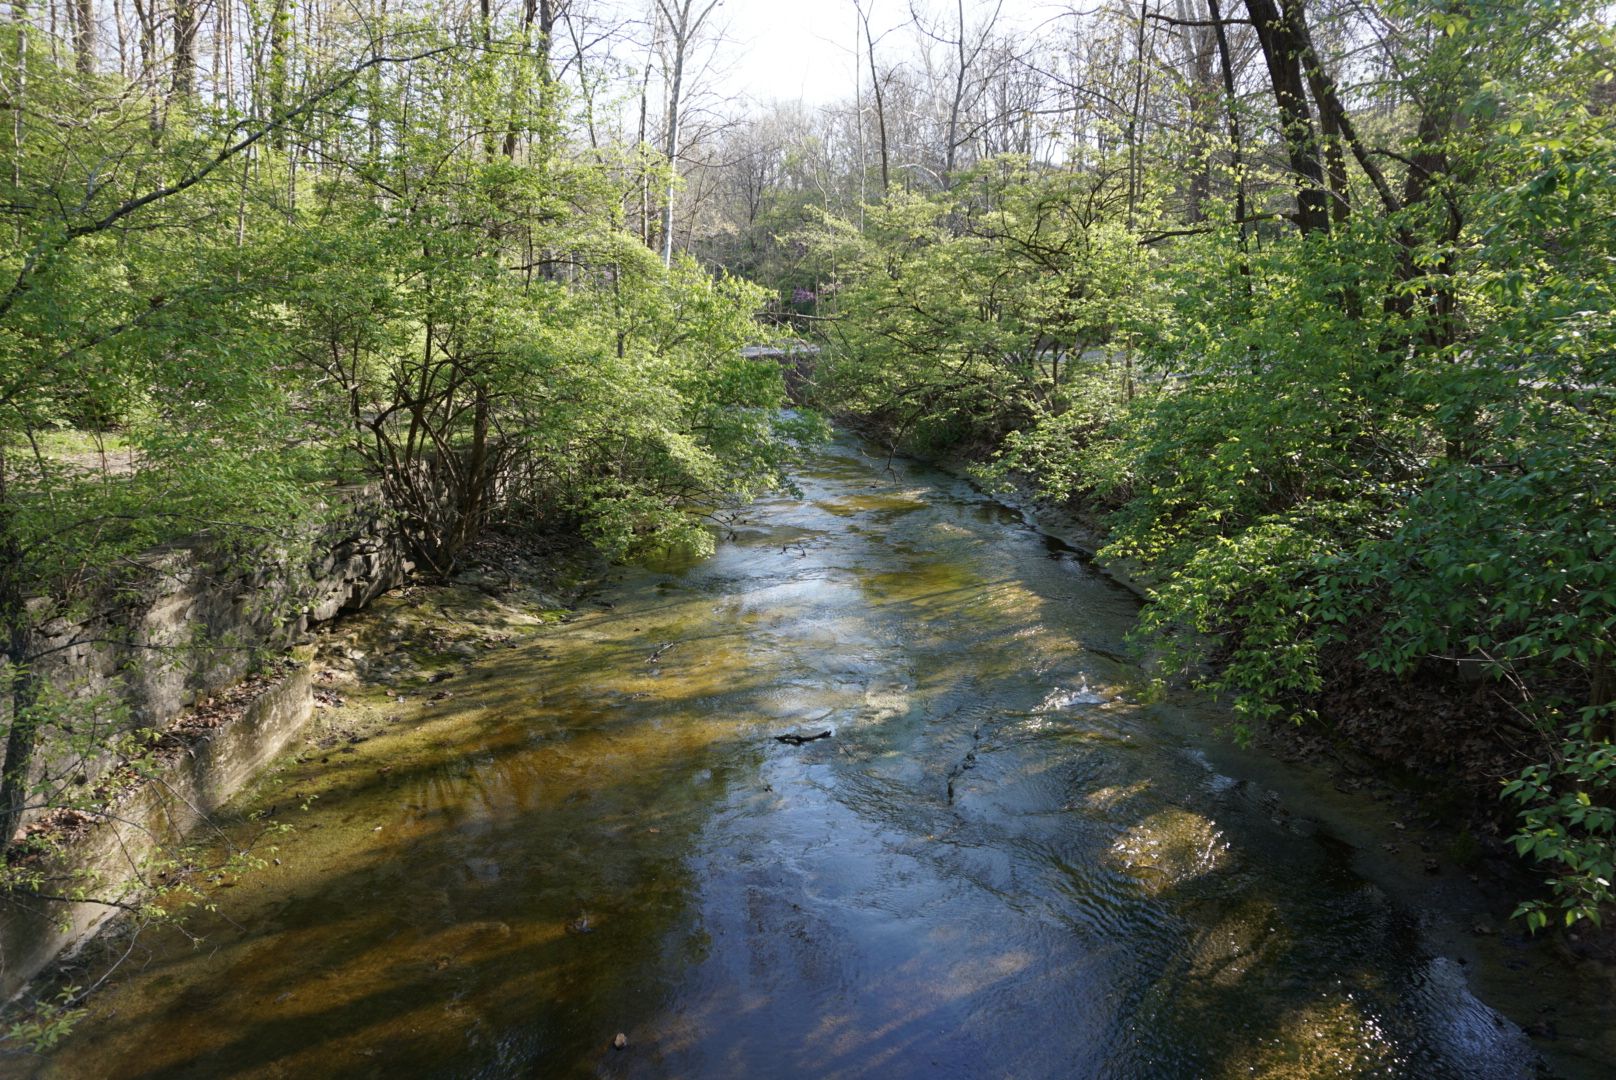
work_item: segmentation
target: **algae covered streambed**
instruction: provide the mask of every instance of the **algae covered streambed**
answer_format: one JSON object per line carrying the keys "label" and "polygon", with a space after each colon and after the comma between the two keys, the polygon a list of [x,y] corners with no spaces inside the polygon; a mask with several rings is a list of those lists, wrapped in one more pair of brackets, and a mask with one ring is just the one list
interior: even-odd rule
{"label": "algae covered streambed", "polygon": [[[1118,649],[1138,610],[1132,596],[962,482],[837,442],[800,474],[802,497],[764,501],[706,561],[624,571],[571,621],[487,651],[435,701],[417,693],[377,735],[286,766],[239,809],[241,831],[288,820],[273,864],[215,893],[220,912],[193,923],[203,942],[150,934],[68,1041],[29,1068],[45,1077],[407,1076],[1512,1077],[1540,1075],[1539,1049],[1520,1029],[1552,1006],[1566,1030],[1549,1070],[1596,1076],[1609,1046],[1608,1002],[1535,950],[1454,930],[1466,913],[1425,913],[1401,899],[1396,867],[1365,870],[1369,845],[1307,816],[1209,733],[1222,719],[1205,701],[1140,696]],[[789,747],[772,736],[828,729],[835,737]]]}

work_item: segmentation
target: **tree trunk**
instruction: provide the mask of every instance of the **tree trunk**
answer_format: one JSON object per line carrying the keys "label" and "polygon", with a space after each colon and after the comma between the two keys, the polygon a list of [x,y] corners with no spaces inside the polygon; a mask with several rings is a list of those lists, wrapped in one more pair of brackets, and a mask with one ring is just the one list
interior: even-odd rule
{"label": "tree trunk", "polygon": [[1215,47],[1206,27],[1189,25],[1195,21],[1188,0],[1176,0],[1185,51],[1190,115],[1199,139],[1195,148],[1200,163],[1190,178],[1187,196],[1187,218],[1191,223],[1205,220],[1205,202],[1210,197],[1212,184],[1212,152],[1218,140],[1217,125],[1218,104],[1223,95],[1213,70],[1212,57]]}
{"label": "tree trunk", "polygon": [[155,62],[156,34],[154,21],[156,17],[151,5],[154,0],[133,0],[136,17],[139,26],[138,43],[140,63],[139,72],[139,81],[150,89]]}
{"label": "tree trunk", "polygon": [[[537,77],[539,98],[537,119],[541,158],[547,157],[554,123],[553,115],[555,91],[551,62],[556,19],[565,5],[554,0],[523,0],[521,31],[524,59],[530,51],[534,54],[533,74]],[[515,158],[522,128],[529,123],[525,118],[529,95],[528,70],[524,67],[517,75],[513,112],[505,137],[503,149],[507,158]],[[535,21],[537,25],[537,38],[533,38]]]}
{"label": "tree trunk", "polygon": [[128,28],[122,0],[113,0],[113,10],[118,60],[118,75],[127,81],[132,79],[132,75],[129,52]]}
{"label": "tree trunk", "polygon": [[195,0],[174,0],[174,46],[172,70],[172,90],[176,98],[188,99],[194,94],[196,65],[195,54],[195,41],[197,26]]}
{"label": "tree trunk", "polygon": [[[478,33],[483,49],[479,62],[483,65],[491,65],[493,56],[492,43],[492,0],[479,0],[480,12]],[[474,121],[480,123],[485,158],[491,161],[495,158],[498,146],[495,135],[497,121],[491,113],[478,118]]]}
{"label": "tree trunk", "polygon": [[29,784],[37,742],[39,720],[35,710],[39,694],[38,678],[31,667],[32,625],[27,611],[24,581],[24,555],[12,523],[12,514],[4,472],[7,465],[0,451],[0,640],[3,644],[11,709],[11,724],[6,740],[4,761],[0,765],[0,858],[11,844],[27,805]]}
{"label": "tree trunk", "polygon": [[155,8],[156,0],[134,0],[136,15],[140,25],[139,41],[140,61],[139,81],[150,97],[150,118],[149,123],[153,145],[157,142],[162,126],[162,117],[159,107],[156,12]]}
{"label": "tree trunk", "polygon": [[[1242,254],[1246,251],[1248,230],[1245,178],[1239,119],[1237,111],[1237,94],[1230,49],[1220,7],[1220,0],[1206,0],[1217,47],[1224,93],[1231,168],[1235,181],[1235,213],[1238,230],[1238,242]],[[1249,268],[1242,259],[1242,272],[1249,273]]]}
{"label": "tree trunk", "polygon": [[1350,215],[1351,205],[1339,117],[1336,112],[1325,105],[1326,92],[1317,66],[1308,66],[1307,71],[1309,85],[1318,108],[1331,220],[1338,225],[1344,223]]}
{"label": "tree trunk", "polygon": [[677,24],[670,16],[674,38],[674,48],[671,84],[668,96],[664,153],[668,162],[669,174],[664,197],[661,228],[662,256],[665,267],[671,264],[673,241],[673,202],[678,171],[677,164],[681,115],[681,100],[687,40],[686,32],[692,0],[684,0],[678,10]]}
{"label": "tree trunk", "polygon": [[[269,27],[268,102],[268,117],[277,118],[283,113],[289,98],[291,18],[290,0],[273,0]],[[271,137],[273,146],[279,151],[287,148],[284,128],[277,126]]]}
{"label": "tree trunk", "polygon": [[665,265],[671,265],[673,242],[673,201],[678,171],[685,71],[690,48],[708,17],[718,6],[719,0],[707,0],[699,12],[695,11],[696,0],[656,0],[658,9],[668,25],[673,46],[671,84],[669,92],[665,149],[670,169],[662,216],[662,256]]}
{"label": "tree trunk", "polygon": [[863,26],[876,109],[881,177],[881,189],[884,198],[890,188],[890,160],[883,91],[875,59],[874,44],[870,31],[868,16],[860,4],[857,9]]}
{"label": "tree trunk", "polygon": [[947,188],[955,168],[958,139],[959,119],[964,97],[968,68],[966,49],[966,27],[964,7],[964,0],[957,0],[957,11],[956,68],[954,92],[951,96],[942,179],[943,187]]}
{"label": "tree trunk", "polygon": [[1128,228],[1134,228],[1141,181],[1139,133],[1144,102],[1147,66],[1145,50],[1149,0],[1141,0],[1135,35],[1134,78],[1134,92],[1126,132],[1128,155],[1128,178],[1126,219]]}
{"label": "tree trunk", "polygon": [[1320,143],[1307,98],[1306,84],[1301,64],[1306,33],[1298,33],[1299,8],[1292,4],[1281,13],[1274,0],[1245,0],[1246,9],[1254,26],[1267,68],[1296,189],[1297,209],[1294,220],[1303,235],[1330,230],[1330,218]]}
{"label": "tree trunk", "polygon": [[71,0],[74,26],[76,70],[82,75],[91,75],[95,69],[96,30],[93,4],[92,0]]}
{"label": "tree trunk", "polygon": [[[27,0],[13,0],[12,9],[15,21],[17,68],[14,107],[11,111],[11,181],[13,190],[21,190],[21,168],[26,132],[24,119],[28,102],[28,70],[29,16]],[[21,246],[25,214],[16,214],[13,234],[15,243]]]}

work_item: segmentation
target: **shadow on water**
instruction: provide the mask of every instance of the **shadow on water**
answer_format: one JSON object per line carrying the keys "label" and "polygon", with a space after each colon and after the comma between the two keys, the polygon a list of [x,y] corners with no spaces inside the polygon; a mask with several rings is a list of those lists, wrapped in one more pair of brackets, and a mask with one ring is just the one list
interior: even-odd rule
{"label": "shadow on water", "polygon": [[[804,499],[764,502],[710,561],[629,572],[606,609],[456,677],[454,695],[342,758],[294,766],[253,806],[298,820],[277,866],[217,894],[225,918],[203,919],[204,945],[160,938],[39,1073],[47,1077],[394,1076],[1522,1077],[1536,1074],[1530,1042],[1469,992],[1461,967],[1428,951],[1414,917],[1351,868],[1353,853],[1326,831],[1279,814],[1256,785],[1218,773],[1186,748],[1182,729],[1211,715],[1136,700],[1117,654],[1082,642],[1120,640],[1136,613],[1132,596],[958,481],[836,445],[803,474]],[[771,736],[822,728],[834,738],[789,748]]]}
{"label": "shadow on water", "polygon": [[76,1041],[55,1057],[50,1075],[143,1077],[253,1075],[271,1064],[297,1075],[453,1075],[475,1065],[524,1060],[550,1074],[585,1068],[655,991],[660,950],[680,920],[691,885],[682,861],[704,805],[724,796],[730,771],[755,767],[756,748],[676,738],[663,753],[655,746],[616,747],[630,721],[565,700],[540,726],[508,719],[524,706],[521,688],[492,689],[376,749],[317,786],[306,772],[294,778],[300,796],[319,795],[308,820],[283,846],[287,869],[247,878],[225,901],[244,931],[206,918],[201,953],[167,939]]}

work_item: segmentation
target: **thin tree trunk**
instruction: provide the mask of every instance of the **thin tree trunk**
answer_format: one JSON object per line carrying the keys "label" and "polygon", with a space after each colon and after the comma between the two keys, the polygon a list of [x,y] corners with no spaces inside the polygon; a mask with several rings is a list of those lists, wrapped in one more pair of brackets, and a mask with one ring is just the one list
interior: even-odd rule
{"label": "thin tree trunk", "polygon": [[1188,0],[1177,0],[1177,9],[1185,46],[1185,60],[1188,71],[1190,113],[1199,139],[1195,149],[1201,164],[1190,178],[1188,194],[1188,218],[1192,223],[1205,220],[1205,202],[1210,197],[1212,184],[1212,152],[1217,140],[1217,103],[1223,95],[1212,69],[1212,54],[1215,47],[1210,41],[1206,26],[1191,25],[1195,20]]}
{"label": "thin tree trunk", "polygon": [[[479,33],[484,52],[478,60],[482,65],[492,64],[492,0],[479,0]],[[487,115],[475,120],[482,128],[481,136],[486,159],[492,161],[498,152],[494,134],[498,123],[493,115]]]}
{"label": "thin tree trunk", "polygon": [[883,197],[890,191],[890,167],[885,105],[881,82],[875,60],[874,45],[867,14],[862,5],[856,5],[863,26],[876,110],[877,128],[881,173],[881,189]]}
{"label": "thin tree trunk", "polygon": [[862,52],[857,46],[860,23],[858,8],[855,4],[855,47],[853,51],[855,62],[855,121],[859,170],[859,228],[863,231],[867,194],[868,166],[862,90]]}
{"label": "thin tree trunk", "polygon": [[[1235,213],[1238,230],[1239,247],[1242,253],[1246,252],[1248,232],[1245,175],[1241,137],[1237,107],[1237,95],[1231,56],[1225,25],[1220,10],[1220,0],[1207,0],[1208,9],[1216,41],[1223,84],[1231,166],[1235,181]],[[1249,273],[1249,268],[1242,260],[1242,270]]]}
{"label": "thin tree trunk", "polygon": [[[366,134],[369,157],[374,161],[380,158],[382,141],[381,117],[384,106],[382,70],[378,63],[367,73],[365,89]],[[371,0],[369,25],[371,37],[367,48],[372,56],[380,54],[380,21],[386,10],[375,1]]]}
{"label": "thin tree trunk", "polygon": [[[503,141],[502,152],[507,159],[514,159],[518,148],[520,132],[524,124],[528,106],[528,86],[529,74],[527,62],[529,55],[533,50],[533,26],[537,12],[535,0],[523,0],[520,24],[519,64],[514,76],[511,108]],[[541,43],[540,51],[547,47]]]}
{"label": "thin tree trunk", "polygon": [[1335,132],[1348,148],[1380,197],[1383,206],[1388,213],[1396,213],[1403,204],[1395,195],[1380,169],[1361,140],[1331,78],[1318,55],[1302,12],[1297,8],[1293,20],[1302,48],[1300,56],[1321,115],[1326,118],[1326,130]]}
{"label": "thin tree trunk", "polygon": [[[538,130],[541,144],[540,157],[547,156],[554,123],[554,89],[551,63],[555,26],[559,7],[556,0],[524,0],[521,27],[523,59],[531,52],[534,56],[533,73],[538,82]],[[503,150],[508,158],[515,158],[521,131],[533,123],[528,117],[530,92],[528,68],[524,66],[517,74],[512,113],[505,136]],[[537,40],[533,38],[535,19],[537,23]]]}
{"label": "thin tree trunk", "polygon": [[651,246],[650,205],[650,178],[644,154],[648,145],[648,93],[651,64],[649,54],[642,74],[637,145],[640,149],[641,161],[639,180],[641,242],[647,247]]}
{"label": "thin tree trunk", "polygon": [[128,81],[132,78],[129,49],[127,20],[124,11],[123,0],[113,0],[113,9],[118,59],[118,71],[121,78]]}
{"label": "thin tree trunk", "polygon": [[75,55],[76,69],[80,75],[90,75],[95,71],[96,30],[93,0],[70,0],[72,7],[75,42]]}
{"label": "thin tree trunk", "polygon": [[138,44],[139,50],[139,80],[149,91],[151,75],[155,62],[155,16],[149,5],[154,0],[132,0],[139,28]]}
{"label": "thin tree trunk", "polygon": [[154,146],[163,127],[158,88],[157,51],[156,0],[134,0],[135,11],[140,25],[139,47],[141,60],[140,64],[139,81],[150,100],[149,125]]}
{"label": "thin tree trunk", "polygon": [[228,5],[221,2],[214,5],[209,56],[210,67],[209,86],[211,99],[216,105],[219,101],[224,83],[222,66],[223,62],[220,45],[224,37],[224,26],[227,15],[226,9]]}
{"label": "thin tree trunk", "polygon": [[1134,74],[1135,78],[1134,93],[1126,133],[1128,152],[1127,227],[1132,229],[1135,223],[1141,184],[1139,135],[1143,105],[1147,67],[1144,51],[1145,47],[1149,0],[1141,0],[1135,38]]}
{"label": "thin tree trunk", "polygon": [[225,104],[231,108],[236,104],[235,55],[235,16],[234,3],[221,1],[220,6],[220,36],[214,47],[222,56],[223,91]]}
{"label": "thin tree trunk", "polygon": [[684,77],[690,50],[708,17],[718,6],[719,0],[706,0],[699,12],[694,10],[698,0],[656,0],[658,8],[671,30],[673,47],[672,80],[669,96],[665,150],[669,165],[669,175],[662,215],[662,255],[665,266],[671,264],[674,233],[673,226],[674,196],[678,172],[678,155],[682,148],[680,142],[683,111]]}
{"label": "thin tree trunk", "polygon": [[[289,96],[291,25],[290,0],[273,0],[269,23],[269,59],[267,76],[268,86],[267,101],[269,118],[279,117],[285,109]],[[276,150],[286,150],[285,130],[278,126],[271,137],[272,144]]]}
{"label": "thin tree trunk", "polygon": [[1350,215],[1351,205],[1339,112],[1330,107],[1329,100],[1333,91],[1319,64],[1306,62],[1307,50],[1304,54],[1304,70],[1310,90],[1318,110],[1325,172],[1330,200],[1329,208],[1332,221],[1338,225],[1345,222]]}
{"label": "thin tree trunk", "polygon": [[681,117],[679,102],[682,91],[683,69],[683,51],[681,47],[676,57],[672,85],[669,98],[665,152],[668,162],[669,172],[662,212],[662,257],[665,266],[671,265],[673,242],[673,203],[678,172],[677,159],[679,148],[679,128]]}
{"label": "thin tree trunk", "polygon": [[588,74],[585,64],[585,50],[567,6],[563,4],[561,17],[566,20],[569,36],[572,42],[578,68],[578,80],[584,103],[584,121],[591,149],[597,152],[597,161],[600,157],[598,152],[600,147],[596,123],[595,102],[597,90],[595,82]]}
{"label": "thin tree trunk", "polygon": [[[17,63],[17,73],[15,93],[15,106],[11,111],[12,126],[11,165],[11,182],[14,192],[21,189],[21,166],[26,137],[25,115],[28,102],[28,74],[29,14],[27,0],[12,0],[12,8],[15,24]],[[16,214],[14,226],[14,243],[21,245],[25,215]]]}
{"label": "thin tree trunk", "polygon": [[957,0],[957,26],[956,55],[957,65],[954,92],[951,99],[947,132],[943,176],[943,187],[947,188],[955,166],[958,141],[959,116],[963,101],[967,75],[966,32],[964,0]]}
{"label": "thin tree trunk", "polygon": [[173,16],[174,24],[174,47],[172,69],[172,89],[175,98],[188,99],[194,94],[196,65],[195,52],[195,39],[197,28],[195,0],[174,0]]}

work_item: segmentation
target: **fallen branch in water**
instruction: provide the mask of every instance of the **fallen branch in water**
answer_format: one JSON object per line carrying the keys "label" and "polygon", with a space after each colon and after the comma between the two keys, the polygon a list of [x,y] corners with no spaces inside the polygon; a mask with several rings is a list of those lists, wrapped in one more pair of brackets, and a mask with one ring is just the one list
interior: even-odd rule
{"label": "fallen branch in water", "polygon": [[776,741],[790,745],[797,746],[818,740],[832,737],[833,733],[832,729],[827,729],[817,734],[807,735],[792,733],[774,736]]}

